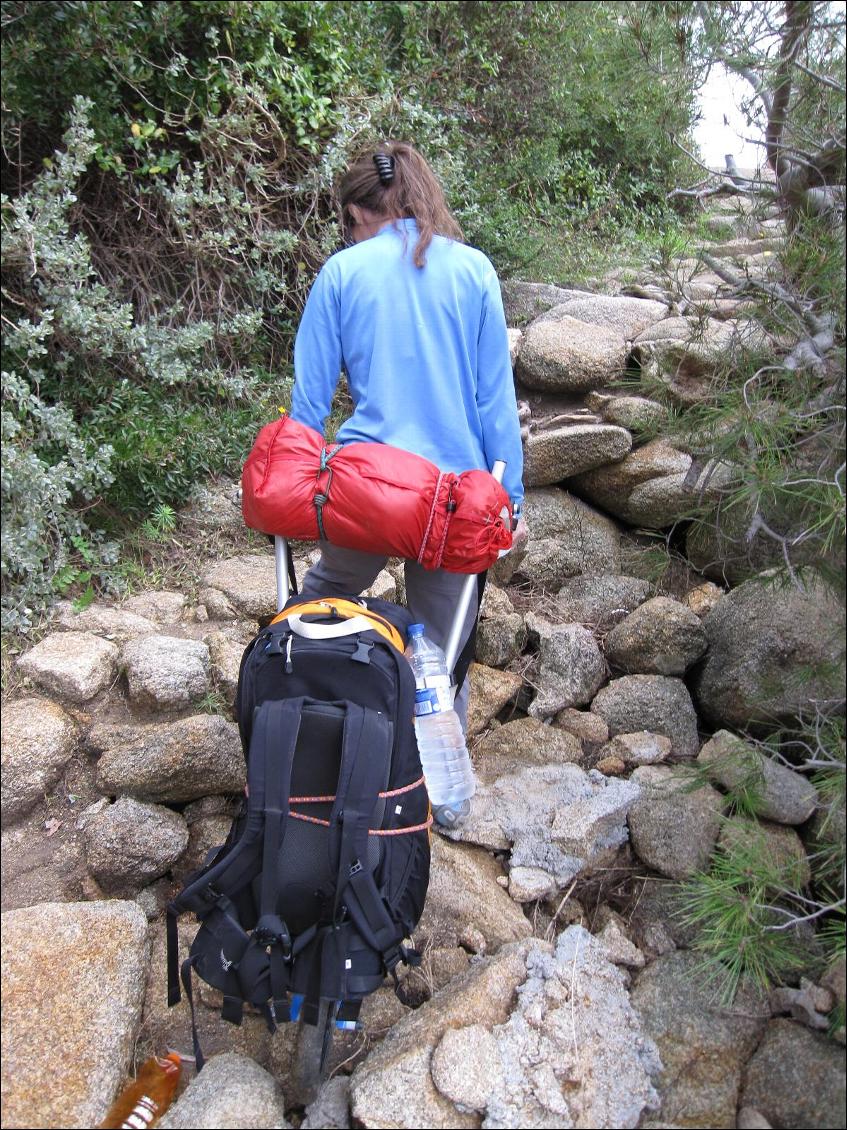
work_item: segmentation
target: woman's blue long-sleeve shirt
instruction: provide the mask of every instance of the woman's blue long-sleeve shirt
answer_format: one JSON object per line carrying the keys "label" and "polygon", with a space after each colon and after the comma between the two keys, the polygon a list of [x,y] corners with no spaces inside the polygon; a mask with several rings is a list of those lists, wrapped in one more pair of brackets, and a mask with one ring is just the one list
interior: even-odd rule
{"label": "woman's blue long-sleeve shirt", "polygon": [[295,341],[295,380],[291,417],[321,432],[343,366],[355,409],[338,431],[338,442],[362,441],[387,443],[423,456],[446,472],[491,467],[496,459],[506,460],[504,485],[513,502],[522,503],[522,449],[505,319],[498,280],[490,262],[480,250],[435,235],[422,268],[414,266],[413,253],[418,234],[415,220],[405,219],[386,226],[374,236],[333,255],[322,268],[310,292]]}

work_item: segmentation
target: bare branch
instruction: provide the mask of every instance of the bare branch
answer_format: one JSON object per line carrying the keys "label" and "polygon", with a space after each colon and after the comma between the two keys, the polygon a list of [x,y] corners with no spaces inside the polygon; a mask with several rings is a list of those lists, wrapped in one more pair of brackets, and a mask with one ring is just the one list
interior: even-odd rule
{"label": "bare branch", "polygon": [[793,59],[793,65],[820,84],[841,93],[847,92],[847,87],[833,79],[812,70],[796,59]]}

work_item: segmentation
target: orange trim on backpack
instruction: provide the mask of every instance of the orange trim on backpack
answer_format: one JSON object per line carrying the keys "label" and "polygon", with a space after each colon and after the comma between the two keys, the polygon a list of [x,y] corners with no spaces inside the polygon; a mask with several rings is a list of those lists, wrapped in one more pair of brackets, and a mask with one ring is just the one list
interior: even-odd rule
{"label": "orange trim on backpack", "polygon": [[294,612],[300,615],[313,615],[336,616],[342,619],[349,619],[355,616],[364,616],[372,622],[372,628],[399,651],[404,652],[404,641],[399,631],[386,619],[365,606],[350,600],[330,597],[311,600],[307,600],[289,607],[272,619],[271,624],[281,622]]}

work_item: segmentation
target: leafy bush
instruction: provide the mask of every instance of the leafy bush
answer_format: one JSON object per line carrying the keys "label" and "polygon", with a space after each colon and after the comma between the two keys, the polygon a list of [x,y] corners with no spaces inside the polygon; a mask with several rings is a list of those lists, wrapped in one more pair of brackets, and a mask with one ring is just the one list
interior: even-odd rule
{"label": "leafy bush", "polygon": [[703,956],[702,970],[714,984],[724,1003],[730,1003],[742,982],[753,983],[764,991],[799,974],[820,975],[845,952],[844,828],[845,798],[845,734],[843,717],[820,716],[792,732],[780,731],[762,744],[765,755],[807,767],[817,788],[821,807],[810,832],[809,877],[801,860],[786,850],[781,859],[756,821],[762,782],[743,780],[728,793],[729,811],[751,818],[749,835],[732,837],[715,851],[709,870],[693,877],[682,888],[677,909],[681,920],[696,929],[694,948]]}
{"label": "leafy bush", "polygon": [[[215,324],[202,320],[168,326],[164,317],[138,322],[131,307],[99,280],[87,238],[72,227],[77,187],[97,145],[88,121],[89,103],[78,99],[64,145],[28,191],[12,201],[3,197],[3,265],[6,294],[13,295],[17,320],[4,319],[3,347],[8,369],[3,375],[3,625],[25,629],[47,599],[87,573],[86,581],[115,563],[115,548],[103,539],[110,515],[142,514],[158,503],[180,501],[196,478],[236,467],[262,416],[268,414],[267,394],[252,368],[223,365],[225,348],[238,360],[248,356],[262,317],[254,310],[235,311]],[[285,383],[279,380],[274,390],[279,397]],[[249,390],[255,399],[241,401]]]}

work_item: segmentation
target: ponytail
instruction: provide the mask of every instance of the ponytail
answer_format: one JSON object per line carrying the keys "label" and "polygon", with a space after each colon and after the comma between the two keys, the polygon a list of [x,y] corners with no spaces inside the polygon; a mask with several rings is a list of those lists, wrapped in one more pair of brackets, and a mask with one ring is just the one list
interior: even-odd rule
{"label": "ponytail", "polygon": [[350,203],[365,208],[380,216],[410,218],[416,221],[419,237],[414,250],[413,260],[416,267],[422,268],[426,261],[426,252],[435,234],[463,242],[462,230],[448,208],[442,187],[427,161],[409,144],[402,142],[385,142],[357,159],[346,172],[339,186],[339,199],[343,217]]}

